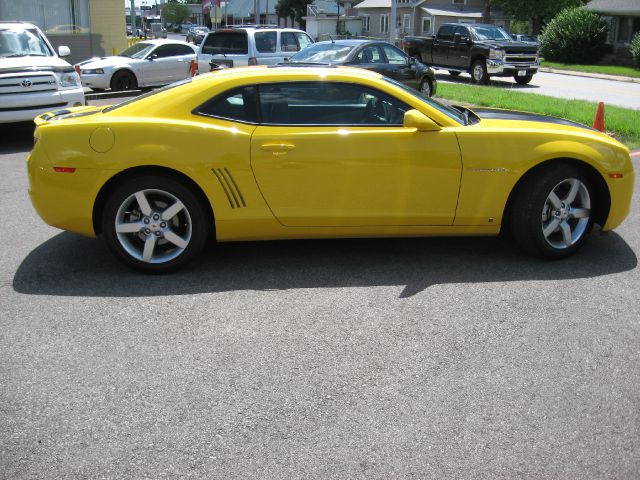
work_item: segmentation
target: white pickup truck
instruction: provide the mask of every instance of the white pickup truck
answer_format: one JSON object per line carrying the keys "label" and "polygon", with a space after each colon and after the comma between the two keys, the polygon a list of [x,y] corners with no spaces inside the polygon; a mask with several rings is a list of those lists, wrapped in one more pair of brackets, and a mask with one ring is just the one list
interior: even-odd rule
{"label": "white pickup truck", "polygon": [[61,58],[70,54],[69,47],[60,46],[57,54],[43,33],[35,25],[24,22],[0,22],[0,123],[30,121],[40,114],[52,110],[84,105],[85,99],[79,76],[71,65]]}

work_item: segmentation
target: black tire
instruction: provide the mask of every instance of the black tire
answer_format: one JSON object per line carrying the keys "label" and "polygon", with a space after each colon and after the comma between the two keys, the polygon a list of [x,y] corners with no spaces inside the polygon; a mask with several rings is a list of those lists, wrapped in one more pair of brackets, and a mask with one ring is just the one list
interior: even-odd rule
{"label": "black tire", "polygon": [[488,84],[489,80],[489,76],[487,72],[485,60],[480,59],[473,62],[471,68],[471,82],[477,84],[484,85]]}
{"label": "black tire", "polygon": [[[518,246],[527,253],[543,258],[558,259],[566,257],[576,252],[585,242],[593,222],[594,203],[598,200],[589,178],[579,168],[572,165],[560,163],[543,167],[526,178],[518,185],[510,206],[508,222],[513,238]],[[571,201],[571,192],[575,186],[576,194]],[[551,200],[552,191],[556,196]]]}
{"label": "black tire", "polygon": [[[146,175],[123,180],[108,197],[102,214],[102,230],[106,244],[115,256],[126,265],[143,273],[158,274],[167,273],[183,267],[202,251],[211,231],[211,222],[206,209],[190,186],[170,177],[158,175]],[[134,230],[116,232],[116,223],[130,225]],[[145,213],[145,207],[136,199],[141,192],[144,196],[150,209]],[[163,212],[168,211],[173,204],[179,209],[166,219],[162,217]],[[147,242],[151,242],[150,256],[145,260]],[[177,205],[178,200],[183,208]]]}
{"label": "black tire", "polygon": [[428,78],[424,78],[421,82],[419,86],[419,89],[422,94],[430,98],[433,94],[433,85],[430,79]]}
{"label": "black tire", "polygon": [[521,85],[525,85],[529,83],[530,83],[531,79],[532,81],[533,75],[527,75],[523,77],[515,75],[514,78],[517,84]]}
{"label": "black tire", "polygon": [[137,80],[134,74],[127,70],[123,70],[115,73],[112,78],[110,84],[111,90],[117,91],[130,90],[134,90],[138,88]]}
{"label": "black tire", "polygon": [[449,72],[448,70],[449,75],[453,77],[457,77],[462,73],[458,71],[454,71],[450,70]]}

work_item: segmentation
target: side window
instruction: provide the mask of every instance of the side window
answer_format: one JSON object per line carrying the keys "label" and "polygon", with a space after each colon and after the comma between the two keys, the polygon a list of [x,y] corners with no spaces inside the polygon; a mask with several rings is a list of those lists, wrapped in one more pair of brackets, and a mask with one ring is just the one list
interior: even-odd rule
{"label": "side window", "polygon": [[300,32],[298,32],[294,34],[296,37],[301,50],[307,47],[313,43],[313,42],[307,34]]}
{"label": "side window", "polygon": [[407,63],[405,55],[400,51],[394,47],[387,45],[383,45],[382,47],[387,58],[388,64],[401,65],[406,65]]}
{"label": "side window", "polygon": [[462,26],[458,26],[455,28],[454,35],[459,34],[462,36],[469,36],[467,27]]}
{"label": "side window", "polygon": [[295,52],[299,50],[299,49],[294,32],[281,32],[281,52]]}
{"label": "side window", "polygon": [[175,55],[181,56],[186,55],[193,55],[195,54],[194,50],[190,47],[185,45],[175,45]]}
{"label": "side window", "polygon": [[264,31],[262,32],[256,32],[254,37],[257,51],[261,53],[276,53],[277,36],[277,32],[273,31]]}
{"label": "side window", "polygon": [[447,41],[451,41],[453,38],[454,25],[442,25],[438,31],[437,38],[438,40]]}
{"label": "side window", "polygon": [[365,86],[354,84],[327,82],[295,82],[290,83],[268,84],[259,86],[260,109],[263,123],[270,125],[358,126],[371,125],[402,126],[404,114],[410,107],[398,100],[382,92]]}
{"label": "side window", "polygon": [[176,55],[175,50],[175,46],[173,45],[167,44],[169,45],[161,45],[157,48],[151,53],[151,56],[155,56],[157,58],[163,58],[170,57]]}
{"label": "side window", "polygon": [[252,86],[248,86],[231,90],[219,95],[206,103],[195,109],[193,113],[218,118],[245,123],[258,123],[257,106],[256,87]]}
{"label": "side window", "polygon": [[361,50],[356,56],[357,62],[362,64],[377,63],[384,63],[385,61],[378,46],[374,45],[368,45]]}

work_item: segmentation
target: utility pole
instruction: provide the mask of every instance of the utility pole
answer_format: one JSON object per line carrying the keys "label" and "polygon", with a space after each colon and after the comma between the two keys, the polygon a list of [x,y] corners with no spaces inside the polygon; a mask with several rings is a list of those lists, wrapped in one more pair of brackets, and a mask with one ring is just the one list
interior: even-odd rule
{"label": "utility pole", "polygon": [[133,36],[137,36],[136,12],[135,9],[135,0],[130,0],[130,17],[132,29]]}
{"label": "utility pole", "polygon": [[396,0],[391,0],[391,11],[389,21],[389,27],[390,43],[395,45],[396,35]]}

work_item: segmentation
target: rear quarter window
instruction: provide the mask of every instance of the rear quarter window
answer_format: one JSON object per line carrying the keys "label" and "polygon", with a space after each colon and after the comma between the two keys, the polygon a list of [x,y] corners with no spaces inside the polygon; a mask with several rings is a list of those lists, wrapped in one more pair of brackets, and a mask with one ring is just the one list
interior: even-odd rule
{"label": "rear quarter window", "polygon": [[247,33],[243,31],[222,31],[220,32],[213,32],[208,35],[202,47],[202,53],[211,55],[226,54],[233,54],[244,55],[248,54],[248,44]]}

